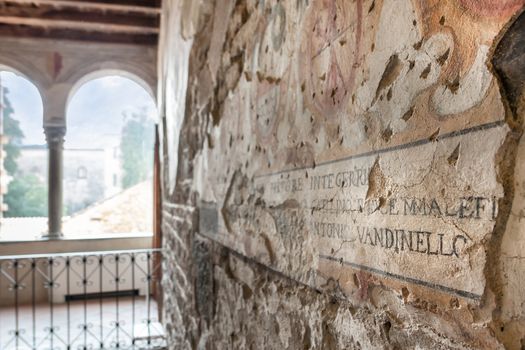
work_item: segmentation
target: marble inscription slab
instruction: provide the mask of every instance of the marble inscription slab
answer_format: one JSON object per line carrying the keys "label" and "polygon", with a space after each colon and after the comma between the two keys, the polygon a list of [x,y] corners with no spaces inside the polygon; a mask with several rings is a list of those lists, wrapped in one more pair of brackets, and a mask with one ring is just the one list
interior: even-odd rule
{"label": "marble inscription slab", "polygon": [[[207,219],[219,220],[203,233],[304,282],[319,285],[331,277],[341,280],[340,269],[365,271],[385,279],[417,285],[455,296],[475,300],[480,300],[485,285],[483,273],[485,255],[483,242],[492,231],[498,211],[499,186],[495,180],[493,163],[485,159],[493,159],[508,129],[500,122],[492,122],[440,135],[438,138],[423,138],[412,142],[320,162],[313,167],[287,169],[255,175],[253,193],[246,195],[236,192],[246,186],[247,179],[239,177],[228,184],[217,184],[223,199],[221,203],[202,205],[202,211]],[[460,149],[462,158],[455,159]],[[216,212],[209,211],[215,204]]]}

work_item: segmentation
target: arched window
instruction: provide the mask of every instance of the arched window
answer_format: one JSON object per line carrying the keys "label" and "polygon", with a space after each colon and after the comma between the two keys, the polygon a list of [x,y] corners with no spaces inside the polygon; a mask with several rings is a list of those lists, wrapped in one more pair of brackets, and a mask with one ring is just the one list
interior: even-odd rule
{"label": "arched window", "polygon": [[114,75],[100,76],[104,72],[100,72],[91,79],[83,79],[81,85],[73,90],[73,96],[70,96],[66,117],[67,125],[64,147],[64,205],[66,218],[64,220],[64,234],[80,234],[152,232],[153,210],[153,159],[156,110],[155,102],[148,91],[140,84],[126,76]]}
{"label": "arched window", "polygon": [[77,170],[77,179],[87,179],[87,171],[86,167],[82,166],[80,166]]}
{"label": "arched window", "polygon": [[[0,70],[0,129],[2,150],[0,170],[2,202],[2,219],[0,223],[0,238],[5,239],[12,237],[19,239],[32,239],[36,233],[42,233],[46,229],[47,213],[47,150],[42,127],[43,119],[42,99],[36,86],[23,76],[12,71]],[[27,234],[29,237],[20,237]]]}

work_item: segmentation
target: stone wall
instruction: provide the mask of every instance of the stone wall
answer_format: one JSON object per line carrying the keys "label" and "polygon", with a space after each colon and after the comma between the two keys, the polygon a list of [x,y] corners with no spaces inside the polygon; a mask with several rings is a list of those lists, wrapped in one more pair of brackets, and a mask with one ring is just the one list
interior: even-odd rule
{"label": "stone wall", "polygon": [[165,1],[159,59],[159,109],[161,113],[163,181],[162,229],[168,254],[164,266],[164,316],[172,348],[233,349],[439,348],[520,349],[525,347],[525,237],[520,221],[524,214],[522,115],[524,19],[520,15],[524,0],[291,0],[283,1],[227,0],[203,1]]}

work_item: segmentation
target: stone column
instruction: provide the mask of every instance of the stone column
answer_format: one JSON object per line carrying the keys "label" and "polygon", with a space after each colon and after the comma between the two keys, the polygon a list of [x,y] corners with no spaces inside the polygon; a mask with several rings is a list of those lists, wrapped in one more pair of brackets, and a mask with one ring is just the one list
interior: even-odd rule
{"label": "stone column", "polygon": [[63,146],[66,129],[64,126],[44,126],[48,150],[48,233],[44,237],[51,238],[60,238],[62,235],[62,219],[63,197]]}

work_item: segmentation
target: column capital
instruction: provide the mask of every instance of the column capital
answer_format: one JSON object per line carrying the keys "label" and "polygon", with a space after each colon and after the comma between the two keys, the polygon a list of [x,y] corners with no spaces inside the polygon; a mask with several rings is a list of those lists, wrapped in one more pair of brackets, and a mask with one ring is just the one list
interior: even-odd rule
{"label": "column capital", "polygon": [[46,140],[50,148],[62,146],[66,132],[66,127],[64,126],[46,126],[44,127],[44,131],[46,138]]}

